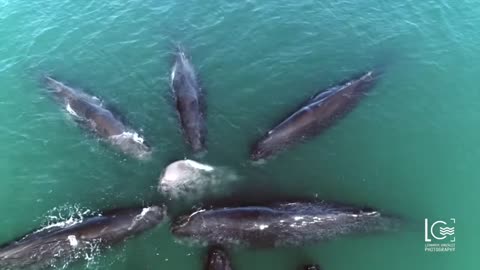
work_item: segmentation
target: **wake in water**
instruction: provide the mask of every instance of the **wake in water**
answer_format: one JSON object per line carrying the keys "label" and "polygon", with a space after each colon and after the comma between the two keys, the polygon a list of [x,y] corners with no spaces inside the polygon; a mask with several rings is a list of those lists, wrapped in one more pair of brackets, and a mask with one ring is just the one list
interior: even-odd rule
{"label": "wake in water", "polygon": [[185,159],[183,160],[176,161],[167,166],[160,177],[159,182],[158,190],[169,198],[172,199],[181,199],[194,200],[203,197],[208,193],[208,195],[214,195],[224,191],[231,183],[237,181],[239,178],[235,172],[228,168],[224,167],[215,167],[197,162],[192,160]]}

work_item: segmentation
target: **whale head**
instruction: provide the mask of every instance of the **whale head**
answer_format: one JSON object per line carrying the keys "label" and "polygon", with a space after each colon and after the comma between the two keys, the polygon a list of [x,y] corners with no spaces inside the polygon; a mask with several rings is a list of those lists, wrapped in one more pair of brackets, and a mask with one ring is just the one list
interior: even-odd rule
{"label": "whale head", "polygon": [[124,132],[118,135],[114,135],[109,138],[121,151],[125,153],[133,156],[139,159],[148,159],[151,155],[152,150],[149,144],[145,140],[145,139],[135,132]]}
{"label": "whale head", "polygon": [[263,140],[252,146],[250,155],[250,159],[254,161],[258,161],[263,160],[270,156],[274,154],[275,151],[269,147],[268,142],[267,142]]}
{"label": "whale head", "polygon": [[218,269],[231,270],[231,263],[228,255],[225,250],[219,247],[212,247],[209,251],[205,269]]}

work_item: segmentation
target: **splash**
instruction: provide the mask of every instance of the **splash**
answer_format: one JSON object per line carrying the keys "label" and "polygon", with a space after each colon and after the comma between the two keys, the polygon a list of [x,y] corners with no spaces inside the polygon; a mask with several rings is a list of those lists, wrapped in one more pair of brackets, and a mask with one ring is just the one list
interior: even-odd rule
{"label": "splash", "polygon": [[123,132],[122,134],[110,136],[112,140],[117,140],[121,141],[129,139],[137,143],[142,144],[145,142],[144,138],[137,133],[135,132]]}
{"label": "splash", "polygon": [[[88,269],[97,264],[97,259],[100,255],[100,241],[97,240],[89,242],[81,246],[79,242],[80,240],[74,235],[69,235],[67,238],[68,243],[73,247],[75,251],[69,255],[65,250],[59,250],[55,255],[51,262],[47,262],[49,266],[57,269],[68,269],[73,262],[81,260],[85,260]],[[81,206],[79,205],[63,205],[49,210],[43,218],[42,224],[43,224],[42,228],[33,233],[38,233],[52,229],[59,228],[65,228],[73,226],[82,222],[87,218],[92,216],[99,215],[97,212]],[[67,256],[63,257],[65,253]]]}
{"label": "splash", "polygon": [[120,134],[114,135],[109,137],[109,141],[114,145],[124,152],[132,155],[140,159],[146,159],[150,158],[151,150],[147,144],[145,143],[145,139],[140,135],[136,132],[132,131],[126,131]]}

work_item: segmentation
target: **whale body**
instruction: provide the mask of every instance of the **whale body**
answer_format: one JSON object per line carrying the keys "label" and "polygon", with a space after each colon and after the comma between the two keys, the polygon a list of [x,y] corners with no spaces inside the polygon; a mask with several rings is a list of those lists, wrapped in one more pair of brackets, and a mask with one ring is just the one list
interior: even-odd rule
{"label": "whale body", "polygon": [[301,105],[299,110],[296,111],[270,130],[252,146],[250,157],[253,160],[257,160],[264,159],[298,142],[314,136],[320,133],[329,127],[337,120],[348,113],[359,101],[366,92],[374,86],[379,76],[379,72],[372,70],[352,79],[330,88],[315,95]]}
{"label": "whale body", "polygon": [[78,253],[86,252],[94,246],[101,247],[106,247],[120,242],[127,238],[141,233],[156,226],[162,222],[166,215],[164,206],[151,206],[143,208],[128,208],[112,210],[104,213],[98,216],[91,217],[73,224],[69,225],[62,224],[50,226],[38,230],[15,241],[3,245],[0,249],[0,269],[41,268],[54,265],[64,260],[72,260]]}
{"label": "whale body", "polygon": [[173,67],[171,73],[171,87],[175,99],[176,107],[179,117],[184,135],[193,152],[199,152],[205,149],[205,136],[206,132],[205,123],[205,111],[202,90],[200,86],[193,66],[191,62],[182,48],[178,46]]}
{"label": "whale body", "polygon": [[108,110],[98,98],[91,96],[79,89],[75,89],[61,82],[56,80],[49,76],[45,76],[44,80],[47,87],[51,89],[55,97],[64,107],[67,112],[73,116],[75,120],[95,133],[101,138],[107,141],[116,148],[125,153],[133,156],[137,158],[142,159],[149,157],[151,149],[143,137],[137,132],[128,127],[109,110]]}
{"label": "whale body", "polygon": [[294,202],[292,203],[280,203],[267,206],[256,206],[202,209],[188,215],[182,216],[176,219],[171,228],[172,233],[181,240],[189,240],[194,243],[220,245],[236,245],[248,247],[264,247],[297,246],[335,238],[342,235],[365,233],[390,230],[397,227],[398,219],[382,215],[380,212],[370,209],[352,207],[338,204],[322,202]]}

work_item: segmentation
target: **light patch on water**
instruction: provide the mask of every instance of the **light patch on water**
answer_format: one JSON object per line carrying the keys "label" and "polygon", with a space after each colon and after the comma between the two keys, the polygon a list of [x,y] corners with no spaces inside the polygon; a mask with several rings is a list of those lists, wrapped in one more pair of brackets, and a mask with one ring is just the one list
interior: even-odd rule
{"label": "light patch on water", "polygon": [[266,164],[267,160],[266,162],[266,159],[263,158],[258,160],[252,161],[251,160],[252,165],[257,166],[263,165]]}
{"label": "light patch on water", "polygon": [[294,220],[297,221],[304,219],[304,217],[302,216],[296,216],[295,215]]}

